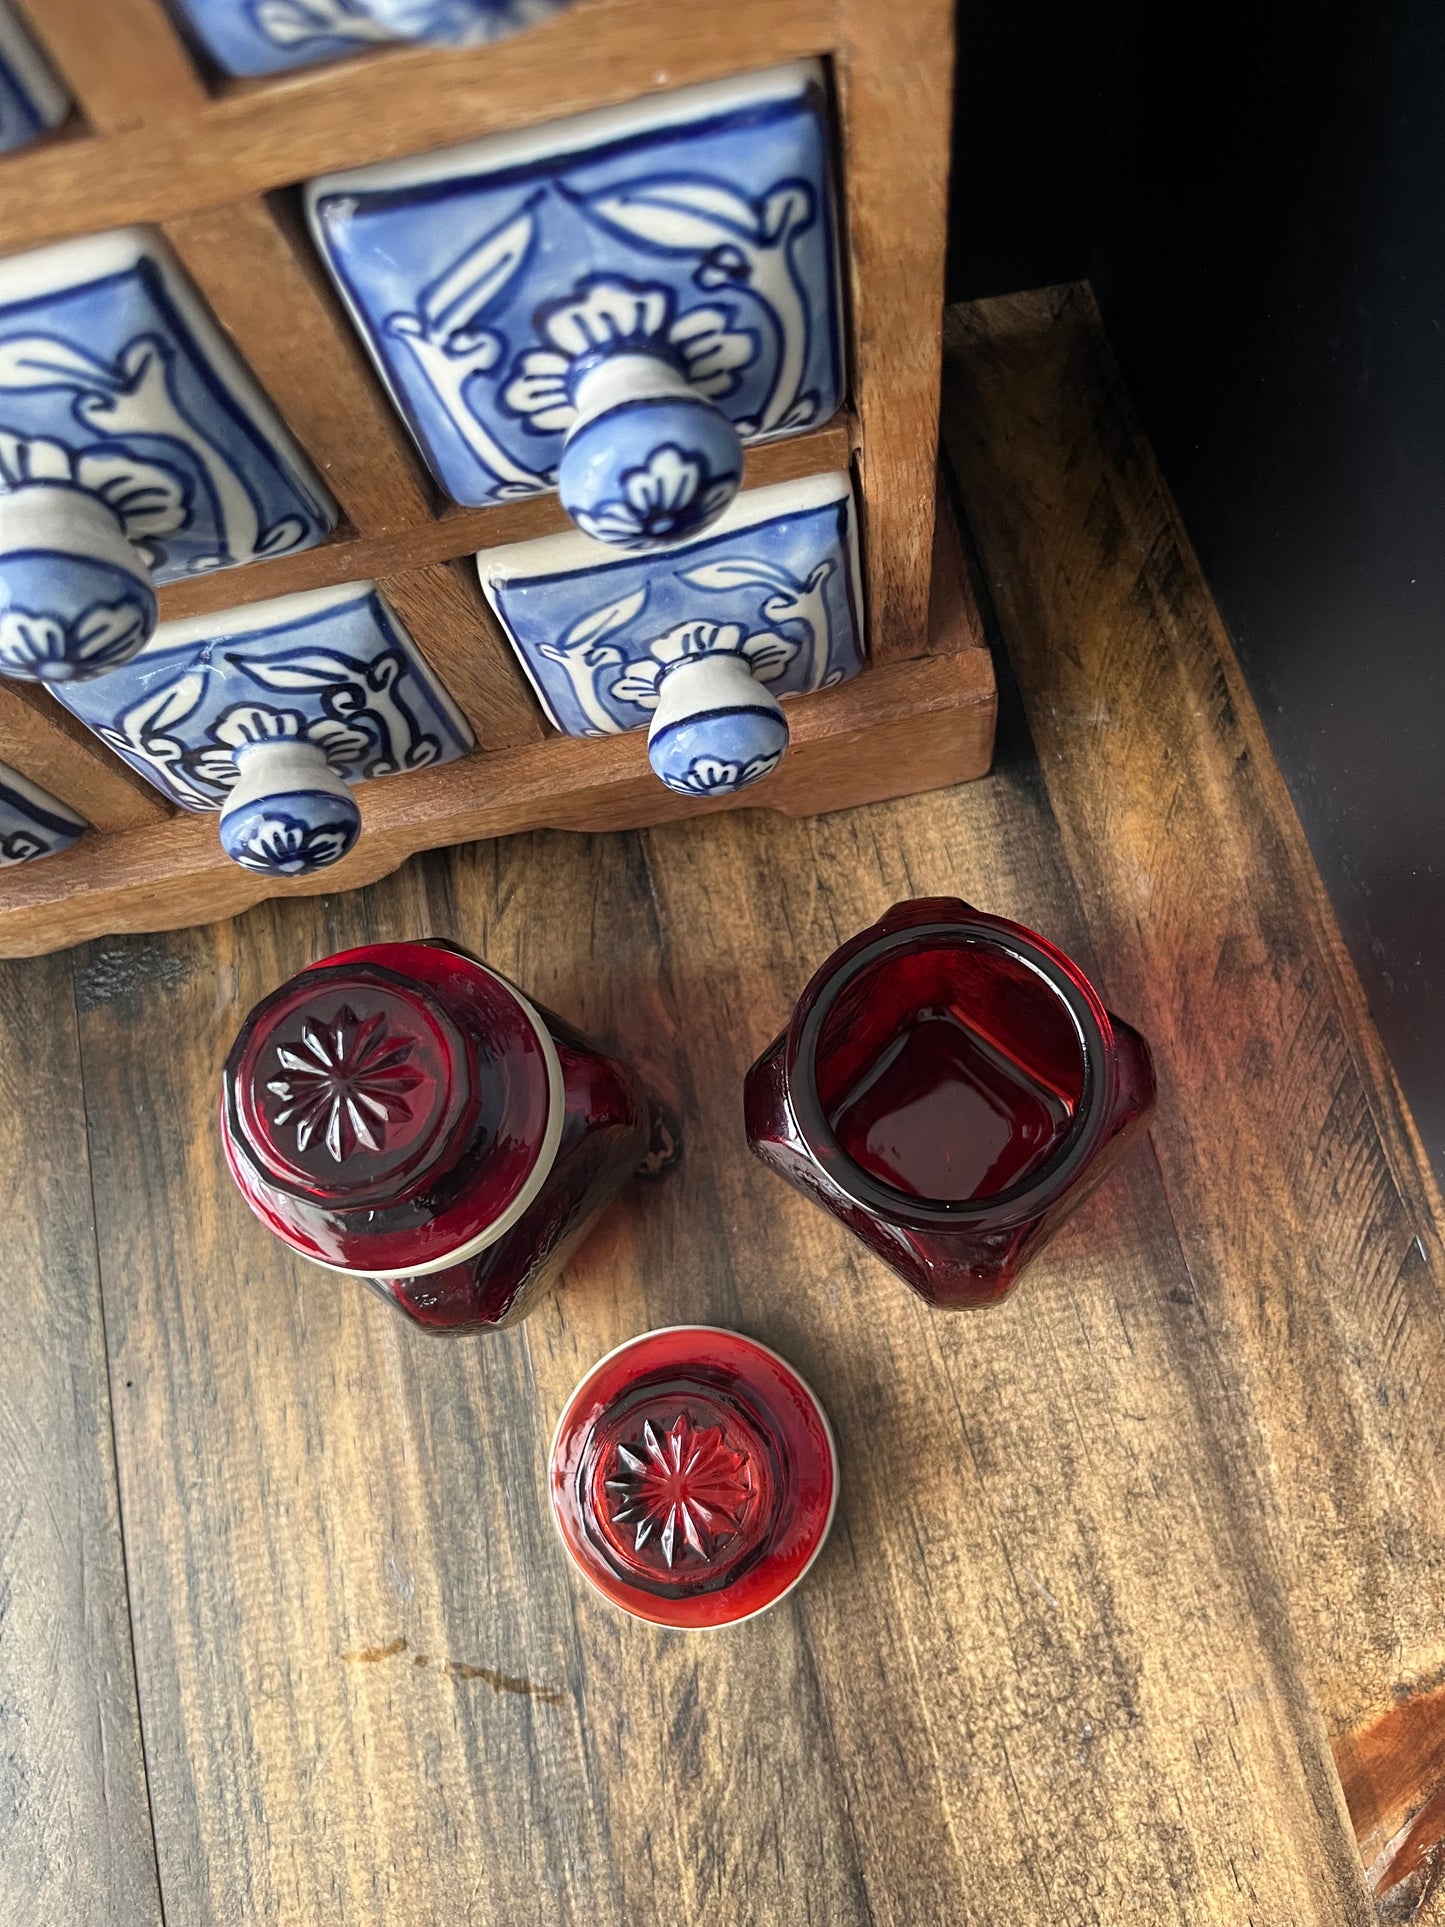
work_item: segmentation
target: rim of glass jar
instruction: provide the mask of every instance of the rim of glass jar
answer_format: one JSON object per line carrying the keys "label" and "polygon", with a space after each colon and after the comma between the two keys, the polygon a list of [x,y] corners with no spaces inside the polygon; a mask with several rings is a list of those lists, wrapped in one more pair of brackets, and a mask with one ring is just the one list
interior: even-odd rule
{"label": "rim of glass jar", "polygon": [[[1069,959],[1024,927],[980,915],[975,919],[912,923],[867,941],[841,962],[822,966],[833,973],[815,989],[816,980],[805,989],[788,1027],[785,1057],[789,1103],[803,1142],[826,1174],[847,1193],[884,1218],[908,1225],[947,1226],[1005,1214],[1014,1219],[1027,1219],[1041,1207],[1044,1197],[1086,1164],[1107,1115],[1112,1081],[1109,1059],[1113,1036],[1108,1014],[1089,981]],[[875,1177],[846,1153],[829,1124],[818,1093],[814,1067],[819,1037],[835,1000],[855,977],[896,950],[931,943],[939,947],[983,946],[1006,952],[1043,980],[1069,1012],[1079,1043],[1085,1077],[1074,1120],[1067,1136],[1042,1167],[1019,1184],[989,1196],[954,1201],[917,1197]]]}

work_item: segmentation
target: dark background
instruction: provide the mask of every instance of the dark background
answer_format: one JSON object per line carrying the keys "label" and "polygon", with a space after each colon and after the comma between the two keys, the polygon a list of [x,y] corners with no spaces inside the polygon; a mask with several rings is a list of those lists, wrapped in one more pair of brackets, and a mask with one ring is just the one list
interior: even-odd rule
{"label": "dark background", "polygon": [[1445,682],[1439,661],[1445,641],[1445,4],[1440,0],[1258,0],[1177,10],[1125,0],[962,0],[949,273],[954,300],[1087,277],[1256,696],[1380,1026],[1438,1171],[1445,1177],[1445,854]]}

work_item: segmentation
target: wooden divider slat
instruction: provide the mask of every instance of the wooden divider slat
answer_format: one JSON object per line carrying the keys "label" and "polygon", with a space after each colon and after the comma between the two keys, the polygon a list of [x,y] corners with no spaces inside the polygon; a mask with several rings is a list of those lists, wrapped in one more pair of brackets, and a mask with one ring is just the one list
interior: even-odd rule
{"label": "wooden divider slat", "polygon": [[418,850],[547,827],[594,830],[628,828],[723,810],[759,807],[804,815],[948,786],[985,773],[992,751],[995,698],[991,661],[984,650],[966,649],[957,654],[888,665],[829,690],[788,702],[792,747],[775,775],[737,796],[710,800],[685,798],[662,788],[648,766],[643,731],[593,740],[557,735],[526,745],[360,786],[363,836],[347,859],[312,877],[280,882],[239,868],[220,852],[214,816],[180,815],[165,824],[82,844],[42,862],[16,866],[0,877],[0,956],[34,954],[106,933],[173,928],[225,918],[270,896],[324,894],[373,882]]}
{"label": "wooden divider slat", "polygon": [[164,232],[253,373],[326,479],[350,524],[361,534],[378,535],[430,522],[432,493],[411,442],[324,277],[304,234],[287,233],[266,201],[253,197],[164,222]]}
{"label": "wooden divider slat", "polygon": [[498,630],[469,560],[432,565],[380,580],[381,589],[468,720],[479,743],[484,749],[499,749],[539,740],[545,732],[543,721],[515,655]]}
{"label": "wooden divider slat", "polygon": [[161,0],[24,0],[24,11],[91,126],[99,134],[117,133],[191,112],[205,104],[208,96],[203,82]]}
{"label": "wooden divider slat", "polygon": [[0,683],[0,759],[79,813],[95,829],[106,832],[128,830],[172,815],[170,805],[152,788],[114,757],[105,746],[42,688],[8,680]]}
{"label": "wooden divider slat", "polygon": [[[532,537],[566,532],[573,527],[553,493],[480,509],[453,508],[426,523],[360,539],[350,528],[314,549],[257,564],[165,585],[158,594],[163,619],[174,620],[295,592],[360,579],[374,579],[434,563],[473,555],[476,551]],[[846,413],[812,434],[748,449],[745,457],[744,486],[751,487],[849,468],[855,425]]]}
{"label": "wooden divider slat", "polygon": [[[678,6],[674,0],[605,0],[577,7],[522,35],[470,50],[397,49],[382,56],[303,71],[210,100],[196,110],[104,138],[41,146],[6,159],[6,193],[0,200],[0,254],[52,239],[148,220],[163,220],[294,184],[321,172],[391,158],[759,67],[829,49],[837,25],[832,0],[730,0],[727,6]],[[898,125],[907,124],[910,143],[922,133],[900,99]],[[64,0],[69,9],[84,14],[88,0]],[[941,228],[930,244],[941,250]]]}
{"label": "wooden divider slat", "polygon": [[952,8],[949,0],[910,0],[903,6],[881,6],[877,0],[840,0],[841,28],[835,62],[847,166],[844,187],[853,315],[854,391],[862,435],[861,455],[872,652],[879,661],[916,655],[925,647],[937,449],[943,293],[943,254],[939,242],[946,229],[952,68]]}

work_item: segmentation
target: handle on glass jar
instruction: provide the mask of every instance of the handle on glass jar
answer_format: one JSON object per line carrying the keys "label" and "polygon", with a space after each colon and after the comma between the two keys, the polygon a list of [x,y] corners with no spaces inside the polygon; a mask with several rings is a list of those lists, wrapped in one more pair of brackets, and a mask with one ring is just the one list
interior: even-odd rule
{"label": "handle on glass jar", "polygon": [[130,537],[135,516],[144,514],[139,488],[118,492],[86,486],[83,459],[52,441],[25,443],[0,435],[0,674],[19,680],[53,682],[92,680],[134,658],[154,632],[159,612],[147,562]]}
{"label": "handle on glass jar", "polygon": [[753,337],[733,327],[725,310],[708,306],[677,315],[675,293],[666,285],[633,283],[602,275],[585,278],[565,297],[538,310],[535,323],[545,346],[525,354],[505,399],[539,429],[565,430],[556,482],[563,507],[581,531],[607,544],[642,553],[696,534],[716,520],[736,495],[742,479],[742,447],[737,428],[711,397],[733,387],[737,370],[753,353]]}

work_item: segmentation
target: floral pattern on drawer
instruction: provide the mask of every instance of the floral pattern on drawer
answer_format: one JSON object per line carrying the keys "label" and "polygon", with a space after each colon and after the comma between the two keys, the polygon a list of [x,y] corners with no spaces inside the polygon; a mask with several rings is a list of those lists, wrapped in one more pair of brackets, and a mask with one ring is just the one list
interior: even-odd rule
{"label": "floral pattern on drawer", "polygon": [[483,44],[540,24],[569,4],[571,0],[172,0],[173,9],[218,67],[234,76],[258,76],[343,58],[383,45],[409,41],[460,47]]}
{"label": "floral pattern on drawer", "polygon": [[[692,397],[714,402],[744,440],[790,434],[826,421],[843,399],[843,347],[827,119],[820,66],[807,62],[408,160],[322,178],[307,189],[311,226],[358,328],[433,471],[454,501],[479,506],[553,487],[567,436],[578,422],[579,386],[603,357],[620,351],[664,365]],[[616,496],[617,515],[645,516],[624,487]],[[701,494],[730,478],[697,472]]]}
{"label": "floral pattern on drawer", "polygon": [[266,601],[212,616],[161,625],[141,653],[102,681],[62,684],[55,695],[112,749],[183,809],[222,812],[223,846],[244,867],[285,875],[304,874],[340,859],[357,839],[360,817],[346,785],[451,761],[467,752],[473,742],[466,722],[374,584],[363,582]]}
{"label": "floral pattern on drawer", "polygon": [[[667,786],[689,793],[728,792],[771,772],[788,740],[776,698],[829,687],[857,673],[864,659],[855,516],[849,479],[836,473],[745,492],[707,534],[645,559],[615,557],[581,534],[559,535],[482,552],[477,559],[482,586],[553,723],[568,734],[588,737],[648,727],[653,765]],[[702,693],[679,698],[690,684]]]}
{"label": "floral pattern on drawer", "polygon": [[0,469],[10,490],[31,481],[72,485],[103,498],[148,563],[157,583],[307,548],[333,527],[336,509],[324,487],[158,237],[139,229],[117,231],[0,260]]}
{"label": "floral pattern on drawer", "polygon": [[81,818],[37,785],[4,763],[0,763],[0,869],[57,853],[74,842],[87,827]]}

